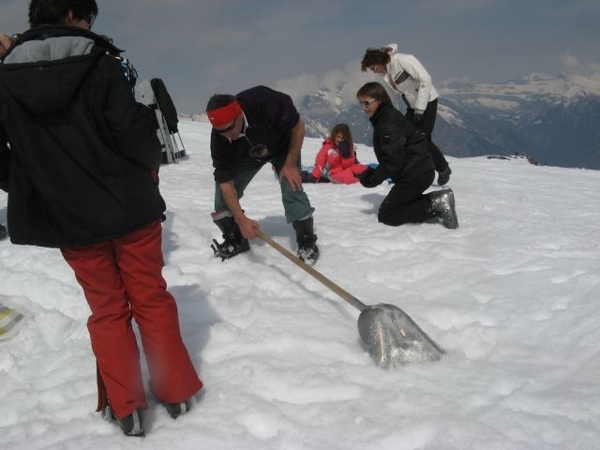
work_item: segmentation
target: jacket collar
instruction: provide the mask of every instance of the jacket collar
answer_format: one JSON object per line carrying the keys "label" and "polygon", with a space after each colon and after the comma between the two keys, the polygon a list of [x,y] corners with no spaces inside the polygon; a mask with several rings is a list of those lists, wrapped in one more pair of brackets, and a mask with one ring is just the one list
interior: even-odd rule
{"label": "jacket collar", "polygon": [[76,27],[65,25],[42,25],[31,29],[20,35],[10,49],[2,58],[4,60],[20,45],[26,42],[35,41],[40,41],[54,37],[62,37],[66,36],[86,38],[94,42],[94,44],[104,49],[110,53],[117,56],[121,54],[124,50],[114,46],[106,36],[99,35],[91,31]]}
{"label": "jacket collar", "polygon": [[392,105],[388,103],[381,103],[375,112],[369,119],[374,126],[380,119],[383,114],[392,107]]}

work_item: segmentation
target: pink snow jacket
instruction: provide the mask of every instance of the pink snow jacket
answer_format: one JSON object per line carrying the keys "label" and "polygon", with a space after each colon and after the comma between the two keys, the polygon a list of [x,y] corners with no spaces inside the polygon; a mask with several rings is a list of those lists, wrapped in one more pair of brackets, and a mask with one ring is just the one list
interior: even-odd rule
{"label": "pink snow jacket", "polygon": [[322,147],[317,154],[314,167],[312,174],[316,182],[323,177],[327,177],[333,183],[352,184],[359,181],[356,176],[366,170],[366,166],[357,162],[355,152],[351,148],[350,156],[346,158],[343,157],[341,150],[336,147],[330,138],[326,138],[323,143]]}

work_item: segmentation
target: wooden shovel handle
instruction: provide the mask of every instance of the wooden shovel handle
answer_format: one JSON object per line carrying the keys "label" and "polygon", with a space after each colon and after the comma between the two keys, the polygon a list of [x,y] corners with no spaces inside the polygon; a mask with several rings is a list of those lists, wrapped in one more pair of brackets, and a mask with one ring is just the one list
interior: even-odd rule
{"label": "wooden shovel handle", "polygon": [[259,229],[257,230],[257,234],[261,239],[312,276],[360,311],[362,311],[366,308],[365,304],[333,282],[309,265],[304,262],[295,255],[275,241]]}

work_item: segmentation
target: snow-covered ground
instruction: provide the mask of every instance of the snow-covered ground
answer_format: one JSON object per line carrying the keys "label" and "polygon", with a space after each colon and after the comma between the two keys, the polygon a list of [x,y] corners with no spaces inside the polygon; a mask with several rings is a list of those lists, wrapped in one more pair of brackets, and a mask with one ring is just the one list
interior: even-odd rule
{"label": "snow-covered ground", "polygon": [[[370,449],[493,450],[600,449],[600,195],[600,172],[535,166],[522,159],[449,158],[453,173],[449,186],[455,191],[460,228],[453,230],[431,224],[388,227],[377,223],[376,210],[390,186],[384,185],[368,190],[358,185],[304,185],[313,204],[321,258],[314,268],[367,304],[390,303],[403,309],[448,353],[438,362],[416,363],[388,371],[377,367],[361,345],[357,330],[358,311],[261,240],[252,242],[252,251],[224,262],[213,257],[210,241],[221,236],[209,217],[213,207],[213,184],[209,150],[210,127],[204,123],[183,121],[179,129],[190,158],[161,169],[161,189],[169,207],[164,228],[165,277],[178,301],[184,339],[205,385],[195,410],[173,422],[162,407],[152,403],[146,415],[146,438],[128,438],[96,413],[95,365],[85,325],[89,310],[73,275],[57,250],[12,245],[6,240],[0,242],[1,294],[27,317],[16,333],[0,342],[0,447],[7,450],[60,449],[262,449],[305,450]],[[261,228],[283,246],[294,250],[293,229],[285,223],[277,182],[267,166],[250,185],[242,202],[247,214],[261,223]],[[321,144],[319,139],[306,139],[302,163],[310,165]],[[375,162],[371,148],[360,146],[357,151],[362,162]],[[5,222],[6,195],[0,192],[0,221]]]}

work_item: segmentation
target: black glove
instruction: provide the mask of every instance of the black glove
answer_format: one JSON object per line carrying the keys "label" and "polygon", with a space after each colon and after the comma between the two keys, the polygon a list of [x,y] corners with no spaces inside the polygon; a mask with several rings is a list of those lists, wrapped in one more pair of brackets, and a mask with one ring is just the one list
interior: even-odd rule
{"label": "black glove", "polygon": [[375,171],[376,170],[370,167],[369,168],[359,175],[359,180],[362,186],[366,187],[367,188],[371,188],[375,187],[380,183],[376,183],[373,179],[373,175]]}
{"label": "black glove", "polygon": [[350,149],[347,142],[342,140],[338,146],[338,150],[339,149],[343,158],[346,159],[350,157],[351,155]]}

